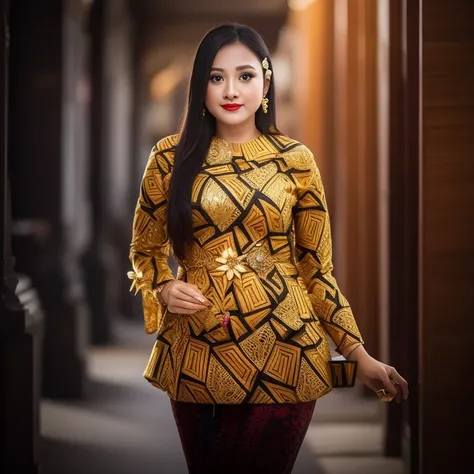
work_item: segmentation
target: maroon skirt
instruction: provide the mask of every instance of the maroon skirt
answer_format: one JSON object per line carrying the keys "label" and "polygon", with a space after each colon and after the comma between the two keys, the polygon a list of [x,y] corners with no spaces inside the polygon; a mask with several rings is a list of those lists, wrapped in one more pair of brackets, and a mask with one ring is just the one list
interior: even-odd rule
{"label": "maroon skirt", "polygon": [[251,474],[255,473],[290,474],[312,418],[316,401],[300,403],[276,404],[213,405],[170,401],[190,474]]}

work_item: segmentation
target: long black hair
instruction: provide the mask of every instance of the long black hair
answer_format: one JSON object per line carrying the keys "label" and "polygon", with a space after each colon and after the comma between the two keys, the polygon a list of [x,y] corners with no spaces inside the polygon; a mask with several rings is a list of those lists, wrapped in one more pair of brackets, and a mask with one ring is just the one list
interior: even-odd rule
{"label": "long black hair", "polygon": [[[191,243],[193,239],[191,204],[192,187],[196,177],[200,170],[208,152],[211,141],[216,131],[216,119],[209,113],[203,114],[203,110],[209,78],[210,71],[216,55],[221,48],[232,43],[240,43],[252,50],[261,61],[267,57],[270,70],[273,70],[268,49],[262,37],[252,28],[237,24],[226,24],[210,30],[202,40],[195,55],[193,67],[188,88],[188,99],[185,116],[180,133],[180,139],[175,151],[174,164],[171,179],[170,195],[168,205],[167,228],[175,257],[185,261],[187,244]],[[257,111],[255,120],[257,129],[263,134],[279,134],[276,124],[274,80],[272,80],[267,94],[268,102],[268,113],[264,114],[261,106]]]}

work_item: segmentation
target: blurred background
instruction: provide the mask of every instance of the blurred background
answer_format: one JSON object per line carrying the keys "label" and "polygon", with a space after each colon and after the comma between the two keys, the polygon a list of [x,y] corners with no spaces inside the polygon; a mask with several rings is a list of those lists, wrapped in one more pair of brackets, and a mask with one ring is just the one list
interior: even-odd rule
{"label": "blurred background", "polygon": [[381,403],[363,387],[336,390],[319,401],[294,474],[382,474],[454,472],[470,453],[460,427],[470,400],[468,358],[461,353],[472,340],[473,311],[469,296],[474,288],[473,186],[474,66],[473,1],[469,0],[268,0],[174,0],[1,0],[2,26],[0,60],[2,224],[1,381],[1,460],[8,473],[72,474],[113,472],[117,474],[186,473],[185,464],[167,397],[141,378],[155,337],[144,334],[140,299],[129,293],[128,258],[133,213],[149,151],[160,138],[177,131],[181,121],[188,78],[195,48],[208,29],[226,21],[242,22],[259,30],[272,52],[279,129],[310,147],[322,172],[332,218],[335,273],[340,286],[351,303],[370,354],[394,366],[410,382],[410,399],[402,405]]}

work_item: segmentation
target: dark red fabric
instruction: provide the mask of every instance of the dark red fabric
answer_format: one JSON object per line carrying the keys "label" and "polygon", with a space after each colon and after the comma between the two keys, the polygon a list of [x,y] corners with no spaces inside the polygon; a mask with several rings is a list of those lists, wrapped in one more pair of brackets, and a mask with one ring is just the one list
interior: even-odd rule
{"label": "dark red fabric", "polygon": [[170,401],[190,474],[290,474],[292,470],[312,417],[316,401],[291,404],[267,404],[211,405]]}

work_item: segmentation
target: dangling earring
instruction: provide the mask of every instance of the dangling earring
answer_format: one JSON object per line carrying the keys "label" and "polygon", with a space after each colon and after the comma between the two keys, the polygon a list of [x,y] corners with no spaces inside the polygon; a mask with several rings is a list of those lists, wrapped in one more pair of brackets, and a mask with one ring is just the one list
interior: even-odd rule
{"label": "dangling earring", "polygon": [[[262,62],[262,67],[265,71],[265,78],[270,80],[272,76],[272,72],[270,68],[269,67],[269,63],[267,58],[265,57]],[[264,96],[262,100],[262,109],[264,114],[268,114],[268,105],[269,99]]]}
{"label": "dangling earring", "polygon": [[202,115],[205,116],[206,114],[206,110],[204,107],[202,110]]}

